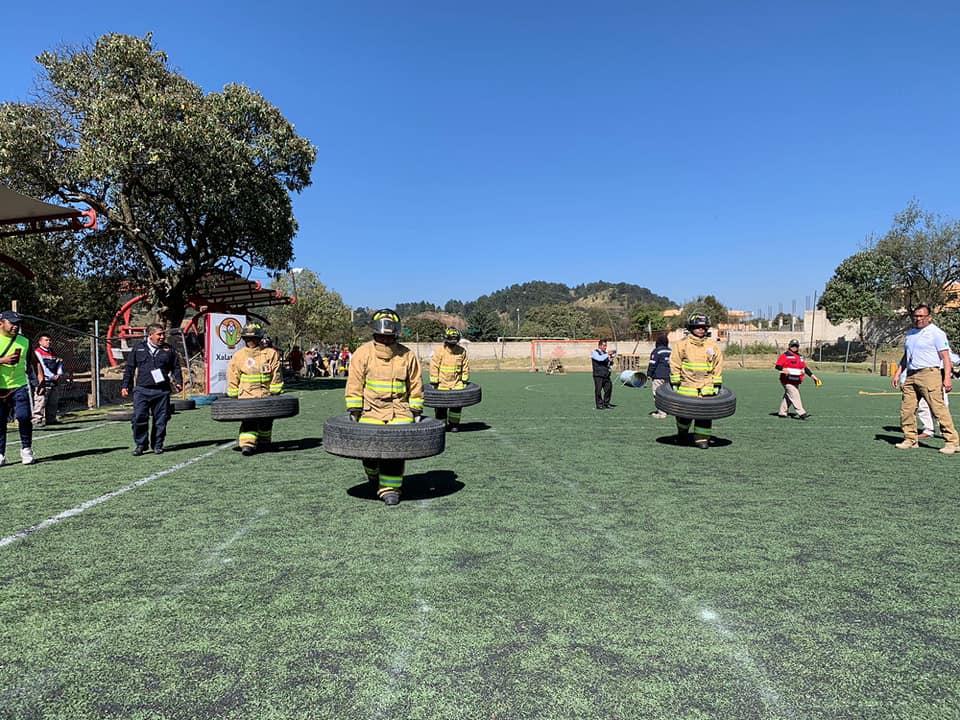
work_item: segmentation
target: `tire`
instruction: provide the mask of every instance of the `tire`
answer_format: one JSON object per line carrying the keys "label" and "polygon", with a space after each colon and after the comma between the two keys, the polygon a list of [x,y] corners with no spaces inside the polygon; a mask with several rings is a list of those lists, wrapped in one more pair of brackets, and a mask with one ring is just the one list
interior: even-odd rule
{"label": "tire", "polygon": [[195,400],[178,398],[179,399],[171,399],[170,404],[172,409],[176,411],[195,409],[196,405]]}
{"label": "tire", "polygon": [[481,387],[474,383],[467,383],[464,388],[456,390],[438,390],[428,385],[424,387],[424,406],[432,408],[468,407],[480,403],[482,395]]}
{"label": "tire", "polygon": [[273,397],[250,399],[231,399],[221,398],[211,404],[211,419],[218,421],[231,421],[261,419],[276,419],[292,417],[299,414],[299,403],[298,398],[289,396],[273,396]]}
{"label": "tire", "polygon": [[116,409],[107,411],[106,416],[107,419],[113,421],[131,421],[133,418],[133,409]]}
{"label": "tire", "polygon": [[728,388],[722,388],[717,395],[704,397],[691,397],[678,394],[670,385],[665,384],[660,387],[655,395],[655,406],[661,411],[677,417],[707,420],[725,418],[733,415],[736,410],[736,396]]}
{"label": "tire", "polygon": [[343,457],[363,459],[413,459],[430,457],[442,453],[445,448],[445,424],[433,418],[424,417],[421,422],[389,425],[354,422],[348,414],[329,418],[324,424],[322,445],[326,452]]}

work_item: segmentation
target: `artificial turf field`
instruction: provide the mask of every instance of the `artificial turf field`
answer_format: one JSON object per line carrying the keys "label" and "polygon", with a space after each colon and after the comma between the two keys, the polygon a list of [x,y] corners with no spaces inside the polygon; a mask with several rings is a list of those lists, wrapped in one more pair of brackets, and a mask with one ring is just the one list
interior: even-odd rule
{"label": "artificial turf field", "polygon": [[[938,455],[939,439],[922,450],[897,451],[899,399],[857,394],[890,390],[888,378],[824,373],[822,389],[805,382],[802,391],[811,421],[774,418],[780,394],[775,371],[726,371],[725,380],[738,396],[737,415],[714,423],[719,444],[707,451],[672,445],[673,420],[653,420],[650,390],[615,387],[612,411],[595,411],[589,374],[477,373],[484,402],[464,411],[464,432],[448,436],[444,454],[408,463],[404,501],[387,509],[367,489],[359,461],[333,457],[322,451],[322,421],[343,411],[342,381],[314,381],[291,389],[301,400],[301,415],[274,423],[278,451],[244,459],[232,447],[238,425],[211,421],[206,406],[174,415],[165,454],[132,458],[130,424],[87,419],[36,432],[34,466],[4,465],[0,476],[0,718],[645,718],[925,718],[960,718],[960,457]],[[17,432],[11,427],[7,458],[18,459]],[[74,507],[78,513],[22,534]]]}

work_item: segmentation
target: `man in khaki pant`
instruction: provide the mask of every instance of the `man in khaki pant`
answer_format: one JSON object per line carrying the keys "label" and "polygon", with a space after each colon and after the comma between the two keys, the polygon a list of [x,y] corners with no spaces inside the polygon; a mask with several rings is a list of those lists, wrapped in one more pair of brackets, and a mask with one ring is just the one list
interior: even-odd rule
{"label": "man in khaki pant", "polygon": [[895,446],[899,449],[912,449],[918,447],[916,412],[920,399],[925,400],[940,425],[946,445],[938,451],[943,454],[953,454],[960,450],[960,440],[949,411],[943,400],[943,392],[949,393],[952,389],[950,349],[946,334],[932,322],[930,306],[922,304],[915,308],[912,315],[915,327],[908,331],[905,340],[905,352],[895,369],[892,378],[892,387],[902,387],[901,414],[901,426],[905,439]]}

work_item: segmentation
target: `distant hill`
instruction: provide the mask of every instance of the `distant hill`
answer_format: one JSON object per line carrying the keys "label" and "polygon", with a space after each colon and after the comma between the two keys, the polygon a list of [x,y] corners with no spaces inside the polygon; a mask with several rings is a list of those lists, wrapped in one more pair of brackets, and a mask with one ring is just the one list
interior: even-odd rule
{"label": "distant hill", "polygon": [[593,307],[606,308],[625,308],[638,304],[651,304],[665,309],[677,305],[667,297],[653,293],[647,288],[627,283],[614,283],[599,281],[576,286],[572,288],[564,284],[533,281],[508,287],[465,303],[464,311],[467,315],[477,309],[488,309],[496,311],[518,307],[527,309],[543,305],[569,304],[587,308]]}

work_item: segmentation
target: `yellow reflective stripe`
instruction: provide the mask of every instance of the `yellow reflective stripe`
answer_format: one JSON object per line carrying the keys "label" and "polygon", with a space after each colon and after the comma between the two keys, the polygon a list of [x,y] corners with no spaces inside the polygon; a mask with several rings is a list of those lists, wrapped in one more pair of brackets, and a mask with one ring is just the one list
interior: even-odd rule
{"label": "yellow reflective stripe", "polygon": [[256,432],[244,432],[239,434],[239,440],[242,441],[247,440],[255,443],[258,436]]}
{"label": "yellow reflective stripe", "polygon": [[429,381],[432,385],[439,382],[439,377],[434,375],[430,375],[429,377]]}
{"label": "yellow reflective stripe", "polygon": [[234,398],[238,397],[239,393],[239,389],[237,388],[228,388],[228,389],[227,393],[228,397]]}
{"label": "yellow reflective stripe", "polygon": [[278,384],[271,384],[269,387],[269,391],[274,394],[278,394],[282,392],[283,388],[283,382]]}
{"label": "yellow reflective stripe", "polygon": [[682,368],[684,369],[696,371],[708,371],[712,369],[712,363],[699,363],[689,362],[685,360],[682,363]]}
{"label": "yellow reflective stripe", "polygon": [[423,398],[411,398],[409,402],[411,409],[422,409],[424,405],[424,401]]}
{"label": "yellow reflective stripe", "polygon": [[388,421],[384,421],[373,417],[361,417],[359,421],[360,423],[373,424],[407,424],[415,422],[412,417],[402,417],[394,418]]}
{"label": "yellow reflective stripe", "polygon": [[460,369],[460,365],[449,366],[445,366],[441,365],[439,369],[442,372],[455,372]]}
{"label": "yellow reflective stripe", "polygon": [[259,383],[268,382],[272,376],[263,374],[258,375],[248,374],[242,374],[240,377],[240,382],[247,383]]}
{"label": "yellow reflective stripe", "polygon": [[349,409],[361,409],[363,404],[362,397],[358,396],[346,396],[346,407]]}
{"label": "yellow reflective stripe", "polygon": [[723,380],[722,375],[714,375],[713,378],[713,382],[716,384],[722,384]]}
{"label": "yellow reflective stripe", "polygon": [[686,396],[690,396],[694,397],[698,396],[697,388],[690,388],[681,386],[677,391],[678,394]]}
{"label": "yellow reflective stripe", "polygon": [[365,386],[370,389],[379,392],[402,393],[406,391],[406,382],[402,380],[388,380],[384,381],[365,379]]}
{"label": "yellow reflective stripe", "polygon": [[670,377],[670,382],[673,384],[679,383],[681,379],[681,375],[679,373],[675,374],[671,374]]}
{"label": "yellow reflective stripe", "polygon": [[380,487],[388,487],[394,489],[400,488],[402,484],[403,478],[402,476],[390,476],[381,474],[379,480]]}

